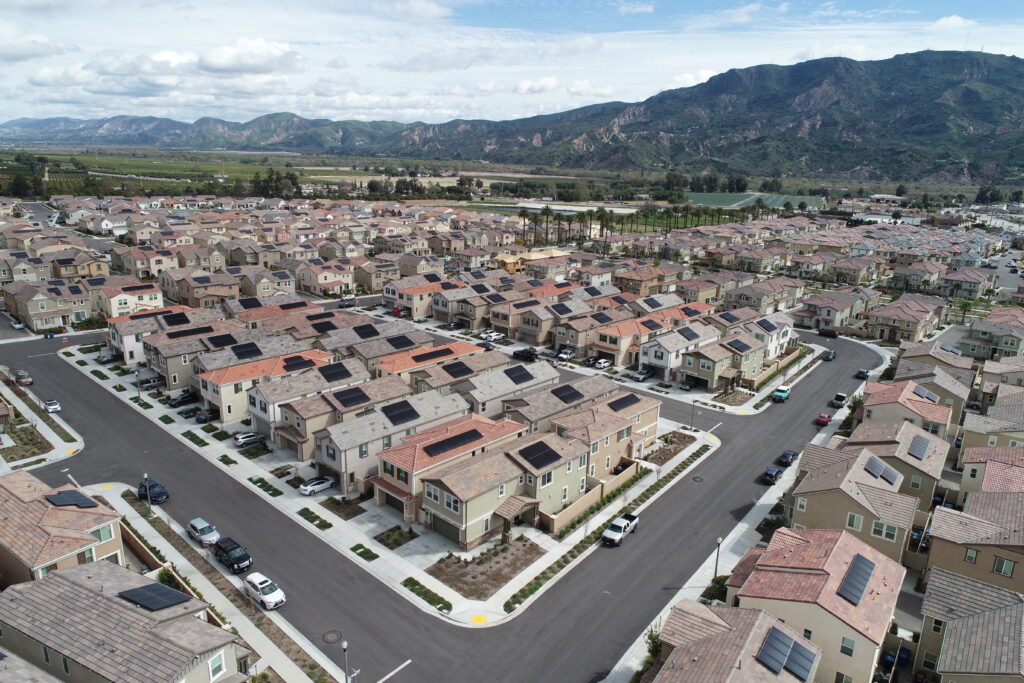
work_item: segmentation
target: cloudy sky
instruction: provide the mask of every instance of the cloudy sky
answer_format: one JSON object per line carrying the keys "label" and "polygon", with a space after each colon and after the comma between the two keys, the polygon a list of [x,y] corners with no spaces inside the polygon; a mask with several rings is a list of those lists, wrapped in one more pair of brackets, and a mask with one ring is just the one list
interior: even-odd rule
{"label": "cloudy sky", "polygon": [[0,121],[21,117],[95,118],[119,114],[164,116],[187,121],[208,116],[240,121],[280,110],[320,118],[441,122],[455,118],[505,119],[552,112],[609,100],[636,101],[670,88],[693,85],[727,69],[765,63],[786,64],[833,55],[872,60],[924,49],[968,49],[1024,56],[1024,3],[1012,0],[382,0],[0,0]]}

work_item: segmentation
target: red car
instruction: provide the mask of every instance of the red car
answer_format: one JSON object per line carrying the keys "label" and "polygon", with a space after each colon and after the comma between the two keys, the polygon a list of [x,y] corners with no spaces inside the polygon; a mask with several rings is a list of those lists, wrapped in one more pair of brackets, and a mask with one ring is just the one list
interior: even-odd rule
{"label": "red car", "polygon": [[831,420],[831,414],[823,413],[819,414],[815,420],[815,424],[821,426],[825,426],[829,424]]}

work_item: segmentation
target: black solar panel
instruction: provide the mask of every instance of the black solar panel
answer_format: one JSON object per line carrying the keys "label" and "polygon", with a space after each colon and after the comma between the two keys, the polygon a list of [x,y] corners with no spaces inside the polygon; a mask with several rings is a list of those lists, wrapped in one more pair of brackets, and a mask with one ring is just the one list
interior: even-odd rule
{"label": "black solar panel", "polygon": [[335,398],[343,407],[350,407],[368,402],[370,399],[361,388],[356,387],[333,393]]}
{"label": "black solar panel", "polygon": [[853,604],[858,605],[869,582],[876,564],[859,554],[855,554],[837,592],[839,595]]}
{"label": "black solar panel", "polygon": [[199,276],[192,279],[199,284],[208,284],[211,282],[211,278],[208,276]]}
{"label": "black solar panel", "polygon": [[535,377],[522,365],[518,365],[502,370],[506,375],[514,384],[518,385],[531,380]]}
{"label": "black solar panel", "polygon": [[303,301],[296,301],[282,304],[278,307],[282,310],[289,310],[299,308],[305,308],[308,304]]}
{"label": "black solar panel", "polygon": [[242,308],[247,310],[262,307],[262,304],[257,297],[250,297],[246,298],[240,299],[239,298],[238,303]]}
{"label": "black solar panel", "polygon": [[153,286],[150,284],[142,284],[138,285],[134,285],[125,287],[122,288],[124,292],[131,292],[143,290],[152,289]]}
{"label": "black solar panel", "polygon": [[872,477],[878,478],[884,470],[886,466],[881,460],[874,456],[871,456],[865,464],[865,469]]}
{"label": "black solar panel", "polygon": [[551,306],[552,311],[553,311],[559,315],[567,315],[571,313],[570,307],[563,303],[558,303]]}
{"label": "black solar panel", "polygon": [[519,455],[524,459],[536,470],[540,470],[560,460],[559,454],[543,441],[539,441],[524,448],[519,451]]}
{"label": "black solar panel", "polygon": [[493,303],[502,303],[508,301],[505,297],[500,294],[494,293],[496,294],[491,294],[484,297]]}
{"label": "black solar panel", "polygon": [[957,348],[950,345],[944,344],[940,344],[940,349],[958,356],[962,355],[962,352]]}
{"label": "black solar panel", "polygon": [[599,296],[601,292],[600,292],[599,288],[591,286],[587,286],[589,287],[584,288],[584,293],[585,292],[592,297]]}
{"label": "black solar panel", "polygon": [[352,376],[351,372],[343,363],[339,362],[318,367],[318,370],[325,380],[331,382],[346,379]]}
{"label": "black solar panel", "polygon": [[732,313],[727,311],[721,314],[721,318],[727,321],[727,322],[734,323],[739,321],[739,318]]}
{"label": "black solar panel", "polygon": [[572,286],[573,283],[569,282],[559,282],[561,283],[557,283],[553,286],[556,288],[563,288],[567,287]]}
{"label": "black solar panel", "polygon": [[176,326],[186,324],[189,322],[188,316],[182,312],[172,313],[164,315],[163,318],[164,323],[168,326]]}
{"label": "black solar panel", "polygon": [[653,297],[648,297],[643,300],[644,304],[651,308],[658,308],[661,304],[657,299]]}
{"label": "black solar panel", "polygon": [[428,273],[423,276],[426,282],[431,283],[435,283],[441,281],[440,275],[433,273]]}
{"label": "black solar panel", "polygon": [[212,347],[219,348],[234,345],[238,343],[235,337],[230,334],[211,335],[207,340]]}
{"label": "black solar panel", "polygon": [[768,632],[755,658],[774,673],[779,674],[784,668],[802,681],[807,681],[814,666],[816,655],[811,651],[776,627],[771,627]]}
{"label": "black solar panel", "polygon": [[453,436],[426,446],[424,449],[428,456],[433,457],[466,445],[482,438],[482,434],[477,429],[472,429],[467,431]]}
{"label": "black solar panel", "polygon": [[443,357],[453,355],[454,351],[450,348],[439,348],[434,350],[412,356],[412,360],[418,363]]}
{"label": "black solar panel", "polygon": [[473,373],[473,370],[462,361],[458,361],[441,366],[452,378],[459,378]]}
{"label": "black solar panel", "polygon": [[[459,284],[452,282],[442,282],[441,285],[442,290],[451,290],[460,288]],[[486,288],[483,290],[486,291]]]}
{"label": "black solar panel", "polygon": [[522,309],[531,306],[536,305],[540,302],[535,299],[523,301],[512,304],[514,309]]}
{"label": "black solar panel", "polygon": [[532,279],[527,281],[528,284],[534,287],[542,286],[543,284],[540,280]]}
{"label": "black solar panel", "polygon": [[613,295],[612,300],[622,305],[623,305],[629,302],[628,301],[625,297],[619,296],[614,296]]}
{"label": "black solar panel", "polygon": [[641,323],[644,327],[650,330],[657,330],[662,328],[662,325],[655,321],[651,320],[646,320]]}
{"label": "black solar panel", "polygon": [[238,359],[242,359],[254,357],[260,355],[261,351],[255,343],[249,342],[232,346],[231,349]]}
{"label": "black solar panel", "polygon": [[896,470],[886,465],[880,475],[882,479],[891,484],[895,485],[898,478],[898,474]]}
{"label": "black solar panel", "polygon": [[407,335],[398,335],[387,339],[386,341],[396,349],[402,349],[414,346],[415,344]]}
{"label": "black solar panel", "polygon": [[83,293],[83,290],[77,285],[72,285],[68,287],[68,292],[75,295],[79,295]]}
{"label": "black solar panel", "polygon": [[338,329],[334,322],[327,320],[323,321],[317,322],[312,324],[312,329],[321,334]]}
{"label": "black solar panel", "polygon": [[591,317],[595,320],[601,323],[607,323],[612,322],[611,317],[606,314],[602,312],[594,313]]}
{"label": "black solar panel", "polygon": [[480,284],[475,284],[471,285],[471,289],[476,292],[482,294],[490,290],[486,285]]}
{"label": "black solar panel", "polygon": [[485,276],[482,272],[478,271],[474,271],[469,274],[476,279],[481,279],[485,277]]}
{"label": "black solar panel", "polygon": [[503,284],[513,284],[515,281],[515,279],[510,277],[501,277],[500,279],[499,277],[499,282]]}
{"label": "black solar panel", "polygon": [[86,280],[87,284],[91,286],[98,286],[102,285],[106,282],[106,278],[91,278]]}
{"label": "black solar panel", "polygon": [[937,404],[939,403],[939,396],[921,386],[914,386],[913,393],[918,396]]}
{"label": "black solar panel", "polygon": [[611,402],[608,405],[613,411],[618,412],[624,409],[640,402],[640,397],[633,393],[630,393]]}
{"label": "black solar panel", "polygon": [[419,415],[409,402],[404,400],[383,407],[382,411],[392,424],[397,426],[417,419]]}
{"label": "black solar panel", "polygon": [[766,319],[762,319],[755,323],[767,332],[775,332],[778,328],[775,324],[770,321]]}
{"label": "black solar panel", "polygon": [[292,356],[284,358],[284,369],[287,371],[299,369],[313,366],[316,364],[313,360],[297,355],[296,356]]}
{"label": "black solar panel", "polygon": [[95,501],[89,498],[77,490],[63,490],[55,494],[49,494],[44,496],[49,502],[55,506],[69,506],[73,505],[79,508],[88,508],[97,507],[98,505]]}
{"label": "black solar panel", "polygon": [[685,306],[681,309],[686,315],[690,317],[694,317],[700,315],[700,311],[689,306]]}
{"label": "black solar panel", "polygon": [[213,326],[202,326],[202,327],[180,330],[169,331],[166,336],[170,339],[175,339],[198,335],[201,334],[206,334],[214,331]]}
{"label": "black solar panel", "polygon": [[164,314],[159,311],[146,311],[148,312],[137,313],[129,316],[129,320],[135,320],[149,318],[159,316]]}
{"label": "black solar panel", "polygon": [[120,592],[118,596],[127,601],[151,611],[158,611],[168,607],[186,602],[192,599],[187,594],[160,583],[154,583],[148,585]]}
{"label": "black solar panel", "polygon": [[379,331],[371,324],[365,324],[353,327],[353,331],[362,339],[364,339],[379,336]]}
{"label": "black solar panel", "polygon": [[930,443],[929,439],[920,435],[915,435],[909,448],[908,453],[915,458],[922,461],[927,454]]}
{"label": "black solar panel", "polygon": [[334,313],[329,311],[316,314],[313,314],[305,316],[308,321],[312,321],[321,320],[334,317]]}
{"label": "black solar panel", "polygon": [[734,340],[727,342],[727,345],[736,351],[740,353],[745,353],[751,350],[750,346],[744,342],[739,340]]}
{"label": "black solar panel", "polygon": [[566,404],[575,402],[584,398],[583,394],[570,385],[566,384],[555,388],[551,392],[554,396]]}
{"label": "black solar panel", "polygon": [[699,334],[691,328],[687,327],[683,327],[678,329],[678,333],[683,336],[689,341],[693,341],[699,338]]}

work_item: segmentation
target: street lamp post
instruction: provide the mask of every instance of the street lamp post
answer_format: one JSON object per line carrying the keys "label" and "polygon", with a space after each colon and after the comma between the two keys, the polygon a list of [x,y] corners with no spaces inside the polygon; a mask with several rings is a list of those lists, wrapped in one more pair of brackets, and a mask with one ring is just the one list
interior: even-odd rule
{"label": "street lamp post", "polygon": [[717,578],[718,574],[720,549],[723,540],[720,536],[716,540],[716,547],[715,562],[714,577],[712,578]]}
{"label": "street lamp post", "polygon": [[137,392],[137,396],[141,401],[141,371],[142,370],[138,369],[135,371],[136,379]]}
{"label": "street lamp post", "polygon": [[348,644],[347,640],[342,640],[341,645],[343,651],[344,659],[345,679],[345,683],[349,683],[359,674],[359,670],[350,670],[348,662]]}
{"label": "street lamp post", "polygon": [[145,486],[146,492],[146,496],[149,509],[149,516],[152,516],[152,510],[151,489],[149,480],[148,473],[144,472],[143,477],[143,486]]}

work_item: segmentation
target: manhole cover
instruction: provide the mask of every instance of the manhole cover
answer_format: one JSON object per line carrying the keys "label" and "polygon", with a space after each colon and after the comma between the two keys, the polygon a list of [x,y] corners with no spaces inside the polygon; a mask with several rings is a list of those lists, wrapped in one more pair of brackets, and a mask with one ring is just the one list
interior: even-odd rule
{"label": "manhole cover", "polygon": [[337,630],[332,630],[323,634],[322,639],[325,643],[332,644],[339,642],[342,638],[342,633]]}
{"label": "manhole cover", "polygon": [[695,482],[700,483],[704,481],[704,478],[700,476],[695,476],[691,479]]}

